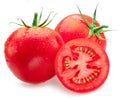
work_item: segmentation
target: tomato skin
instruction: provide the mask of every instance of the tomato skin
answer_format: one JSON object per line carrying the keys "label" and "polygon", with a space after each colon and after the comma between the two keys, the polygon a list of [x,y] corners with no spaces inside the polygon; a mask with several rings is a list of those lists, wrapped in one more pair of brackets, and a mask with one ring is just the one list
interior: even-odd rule
{"label": "tomato skin", "polygon": [[[82,93],[84,93],[92,91],[100,87],[104,83],[108,76],[109,70],[109,66],[110,66],[108,57],[104,50],[97,44],[88,39],[75,39],[68,42],[60,48],[56,56],[55,63],[55,71],[58,78],[63,85],[67,88],[75,92]],[[75,50],[72,50],[76,47],[83,47],[83,51],[78,56],[78,53],[74,53]],[[95,52],[97,56],[96,56],[93,58],[90,57],[88,53],[89,53],[89,51]],[[85,46],[88,50],[86,52],[84,48]],[[74,83],[73,81],[76,77],[76,81]],[[99,72],[96,74],[94,74],[94,72]],[[78,50],[77,48],[76,50]],[[94,56],[93,54],[92,56]],[[82,79],[82,83],[81,81]],[[82,59],[84,60],[81,60]]]}
{"label": "tomato skin", "polygon": [[36,27],[30,28],[22,27],[13,32],[8,38],[5,43],[4,54],[5,52],[5,57],[7,64],[12,72],[13,72],[13,74],[21,80],[30,83],[38,83],[43,82],[49,79],[55,75],[54,68],[54,59],[56,54],[58,50],[63,44],[63,40],[59,34],[53,30],[49,28],[45,27]]}
{"label": "tomato skin", "polygon": [[[55,29],[62,37],[65,43],[73,39],[80,38],[88,38],[88,35],[90,30],[86,23],[85,22],[82,18],[80,14],[73,14],[69,15],[62,19],[58,24]],[[98,37],[93,34],[89,39],[96,42],[104,49],[106,49],[106,40],[99,39]],[[84,15],[84,16],[88,21],[91,25],[92,23],[92,19],[93,21],[92,17],[88,16],[89,15]],[[106,38],[105,37],[104,33],[102,33],[100,34],[102,38]],[[97,22],[96,21],[96,26],[100,26],[101,25]]]}

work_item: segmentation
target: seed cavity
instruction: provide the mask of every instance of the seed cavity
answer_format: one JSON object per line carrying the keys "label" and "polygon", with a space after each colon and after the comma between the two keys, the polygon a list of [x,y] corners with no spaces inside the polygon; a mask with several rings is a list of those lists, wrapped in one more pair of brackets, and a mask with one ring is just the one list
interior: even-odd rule
{"label": "seed cavity", "polygon": [[79,46],[75,48],[74,47],[73,53],[78,53],[82,52],[88,54],[88,57],[89,55],[92,59],[93,58],[97,56],[96,52],[92,49],[88,47],[83,46]]}
{"label": "seed cavity", "polygon": [[73,82],[77,84],[81,84],[81,80],[79,78],[75,77],[72,79]]}
{"label": "seed cavity", "polygon": [[94,80],[98,77],[100,73],[100,69],[97,69],[95,70],[86,77],[82,78],[79,78],[79,75],[78,77],[74,77],[72,78],[72,82],[76,84],[85,84],[90,82]]}
{"label": "seed cavity", "polygon": [[64,62],[62,63],[64,63],[64,67],[65,69],[69,69],[70,68],[70,64],[69,64],[71,60],[71,57],[68,56],[64,58]]}

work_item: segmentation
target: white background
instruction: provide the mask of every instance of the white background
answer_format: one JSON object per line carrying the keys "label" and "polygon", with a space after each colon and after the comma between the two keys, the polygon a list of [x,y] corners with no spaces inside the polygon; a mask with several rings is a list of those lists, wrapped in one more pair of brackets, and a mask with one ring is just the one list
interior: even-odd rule
{"label": "white background", "polygon": [[[1,0],[0,3],[0,100],[59,100],[107,100],[120,100],[120,57],[119,59],[120,53],[120,47],[119,43],[120,41],[120,6],[119,0]],[[83,13],[92,16],[95,8],[98,3],[98,7],[97,14],[97,19],[100,23],[101,25],[104,24],[109,25],[109,28],[114,31],[109,32],[105,33],[108,40],[107,43],[107,49],[106,51],[109,57],[110,63],[110,72],[108,77],[106,81],[103,86],[96,90],[92,92],[83,94],[77,93],[70,91],[62,86],[62,85],[56,77],[56,76],[51,79],[47,82],[36,85],[32,85],[24,83],[17,79],[11,72],[7,66],[4,57],[4,43],[7,37],[15,30],[20,26],[18,26],[13,24],[9,25],[10,22],[17,22],[17,18],[21,17],[23,19],[29,24],[32,22],[33,14],[35,11],[40,12],[42,6],[44,9],[44,16],[47,17],[47,16],[50,11],[54,11],[58,13],[54,20],[53,21],[48,27],[54,29],[56,25],[61,19],[70,14],[74,13],[78,13],[78,11],[76,7],[76,3],[79,6]]]}

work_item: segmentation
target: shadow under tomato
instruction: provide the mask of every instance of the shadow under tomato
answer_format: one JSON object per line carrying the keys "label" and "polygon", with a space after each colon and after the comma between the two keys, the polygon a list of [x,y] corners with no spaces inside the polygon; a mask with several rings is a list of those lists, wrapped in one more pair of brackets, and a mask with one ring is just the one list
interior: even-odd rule
{"label": "shadow under tomato", "polygon": [[[49,80],[48,81],[37,84],[31,84],[27,83],[20,81],[22,82],[18,82],[18,85],[21,87],[32,89],[37,89],[44,88],[48,88],[49,87],[55,89],[55,92],[57,89],[58,92],[64,94],[68,95],[68,94],[72,96],[78,96],[78,93],[73,92],[64,87],[60,81],[58,80],[57,76],[55,76]],[[79,97],[81,95],[79,92]]]}
{"label": "shadow under tomato", "polygon": [[48,83],[47,81],[47,85],[52,86],[50,87],[54,87],[52,88],[56,90],[57,89],[60,93],[71,96],[77,96],[83,95],[79,93],[79,95],[78,94],[78,93],[72,91],[63,86],[62,84],[57,77],[58,76],[54,76],[51,80],[50,79]]}
{"label": "shadow under tomato", "polygon": [[90,93],[91,95],[91,92],[93,93],[97,93],[96,92],[105,88],[105,84],[103,85],[98,89],[97,90],[89,92],[85,93],[80,93],[74,92],[70,90],[63,86],[61,82],[58,80],[57,76],[54,76],[54,77],[47,81],[42,83],[36,84],[30,84],[23,82],[19,82],[18,85],[25,88],[34,89],[48,88],[49,87],[55,89],[55,91],[57,91],[62,94],[71,96],[71,97],[75,96],[79,96],[86,95]]}

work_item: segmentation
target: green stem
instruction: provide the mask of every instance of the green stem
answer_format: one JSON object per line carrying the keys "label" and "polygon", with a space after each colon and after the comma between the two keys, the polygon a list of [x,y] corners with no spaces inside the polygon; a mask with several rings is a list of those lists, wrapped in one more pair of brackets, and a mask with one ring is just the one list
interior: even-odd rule
{"label": "green stem", "polygon": [[35,12],[34,15],[33,21],[32,25],[33,27],[38,25],[38,13]]}
{"label": "green stem", "polygon": [[[22,24],[20,24],[14,23],[18,25],[28,27],[26,28],[37,27],[46,26],[50,23],[51,23],[54,18],[56,14],[50,19],[50,17],[53,12],[54,11],[51,11],[46,19],[41,23],[40,21],[41,21],[43,9],[42,9],[40,13],[40,14],[39,16],[37,12],[34,13],[34,15],[32,25],[32,26],[27,25],[20,17],[19,20],[20,20]],[[12,21],[12,23],[13,23],[13,22]]]}
{"label": "green stem", "polygon": [[95,27],[96,27],[96,17],[97,5],[96,8],[94,12],[93,17],[92,26]]}

